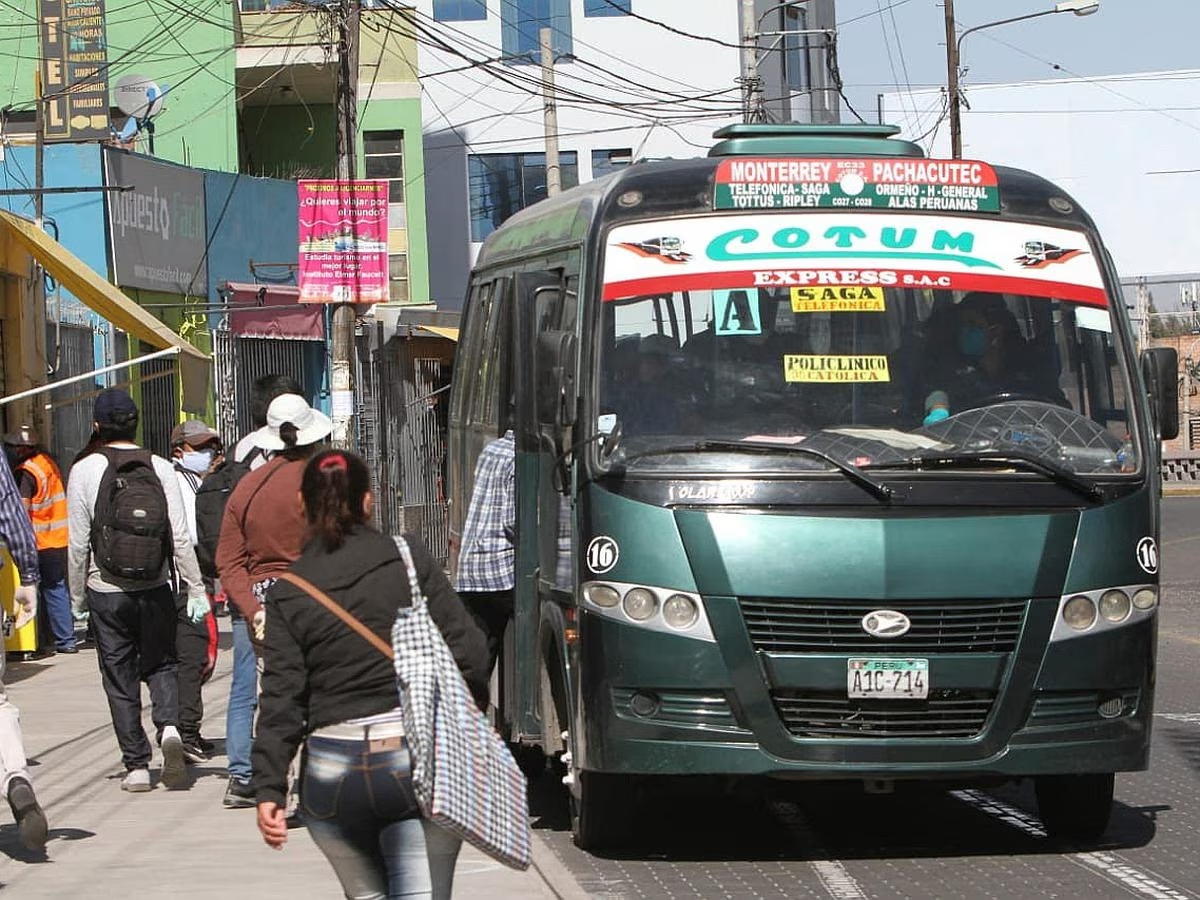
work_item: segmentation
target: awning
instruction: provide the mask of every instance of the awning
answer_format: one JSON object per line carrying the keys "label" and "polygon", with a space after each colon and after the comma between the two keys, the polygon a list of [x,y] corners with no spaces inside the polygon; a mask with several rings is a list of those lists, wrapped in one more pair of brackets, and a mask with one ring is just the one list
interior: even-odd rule
{"label": "awning", "polygon": [[455,328],[429,325],[420,325],[419,330],[432,333],[441,337],[457,342],[459,338],[459,329]]}
{"label": "awning", "polygon": [[274,285],[227,282],[225,286],[231,293],[230,329],[234,334],[245,337],[321,340],[325,340],[324,306],[299,303],[299,287],[288,285]]}
{"label": "awning", "polygon": [[163,349],[178,348],[182,390],[182,407],[187,412],[204,413],[208,407],[210,360],[208,356],[182,338],[161,321],[142,308],[117,288],[101,277],[90,267],[30,221],[0,208],[0,225],[6,228],[55,279],[85,305],[117,327],[150,346]]}

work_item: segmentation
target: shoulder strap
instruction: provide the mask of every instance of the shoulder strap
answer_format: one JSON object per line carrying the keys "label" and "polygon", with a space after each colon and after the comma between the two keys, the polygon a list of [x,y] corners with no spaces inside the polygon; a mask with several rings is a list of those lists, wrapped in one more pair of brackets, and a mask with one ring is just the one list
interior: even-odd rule
{"label": "shoulder strap", "polygon": [[285,572],[277,577],[281,580],[288,581],[315,599],[371,644],[376,649],[390,660],[394,657],[392,647],[380,638],[353,615],[314,585],[302,577],[290,572]]}
{"label": "shoulder strap", "polygon": [[395,535],[393,539],[406,568],[409,581],[411,606],[415,607],[420,603],[424,602],[424,597],[422,592],[409,545],[403,536]]}
{"label": "shoulder strap", "polygon": [[240,530],[244,533],[249,511],[258,494],[275,475],[283,468],[287,465],[289,461],[285,461],[270,471],[265,473],[262,481],[257,485],[244,505],[239,526]]}

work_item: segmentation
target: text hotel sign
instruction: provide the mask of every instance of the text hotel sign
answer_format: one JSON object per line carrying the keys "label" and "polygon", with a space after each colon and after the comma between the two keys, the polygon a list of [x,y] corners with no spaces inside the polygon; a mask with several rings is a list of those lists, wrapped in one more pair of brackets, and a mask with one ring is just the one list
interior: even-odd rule
{"label": "text hotel sign", "polygon": [[76,141],[107,140],[110,136],[109,100],[104,10],[104,0],[40,0],[41,90],[46,100],[43,126],[45,141]]}

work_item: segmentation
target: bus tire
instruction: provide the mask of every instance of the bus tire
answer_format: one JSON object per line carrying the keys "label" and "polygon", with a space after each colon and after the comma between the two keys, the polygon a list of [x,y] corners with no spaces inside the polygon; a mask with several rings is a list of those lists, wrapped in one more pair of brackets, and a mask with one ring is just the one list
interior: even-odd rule
{"label": "bus tire", "polygon": [[577,771],[574,775],[578,782],[576,790],[570,792],[571,821],[574,841],[579,848],[591,852],[603,851],[619,847],[629,836],[629,824],[636,820],[635,794],[629,777],[604,773]]}
{"label": "bus tire", "polygon": [[1041,776],[1034,779],[1040,817],[1048,835],[1054,838],[1087,841],[1096,841],[1103,835],[1110,818],[1114,792],[1115,777],[1112,773],[1096,774]]}

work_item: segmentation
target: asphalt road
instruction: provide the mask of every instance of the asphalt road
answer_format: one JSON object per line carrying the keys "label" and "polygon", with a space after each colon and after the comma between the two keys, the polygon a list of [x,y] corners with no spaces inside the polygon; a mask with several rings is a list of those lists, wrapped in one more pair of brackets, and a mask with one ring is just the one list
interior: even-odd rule
{"label": "asphalt road", "polygon": [[1163,596],[1160,621],[1159,670],[1151,766],[1148,772],[1118,776],[1112,821],[1099,846],[1071,846],[1045,837],[1030,786],[1008,786],[992,791],[920,791],[868,797],[856,786],[806,787],[787,796],[672,794],[649,806],[630,850],[618,856],[591,856],[573,846],[561,794],[546,777],[534,804],[540,836],[575,882],[574,891],[605,898],[1010,898],[1200,898],[1200,592],[1200,496],[1165,500],[1162,548]]}

